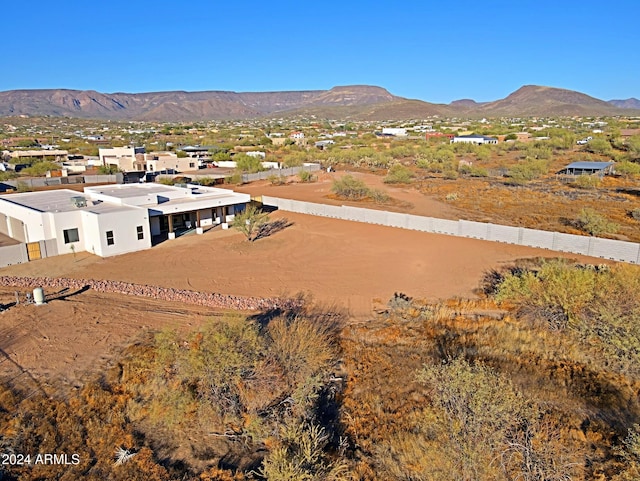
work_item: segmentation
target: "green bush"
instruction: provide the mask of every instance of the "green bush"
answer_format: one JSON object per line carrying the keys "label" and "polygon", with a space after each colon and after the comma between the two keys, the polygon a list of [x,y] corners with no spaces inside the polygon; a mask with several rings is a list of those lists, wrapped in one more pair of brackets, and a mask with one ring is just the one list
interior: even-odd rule
{"label": "green bush", "polygon": [[484,168],[471,165],[461,165],[458,170],[459,173],[468,175],[472,177],[488,177],[488,171]]}
{"label": "green bush", "polygon": [[583,189],[594,189],[600,186],[602,182],[601,178],[597,176],[591,175],[580,175],[571,183],[575,187]]}
{"label": "green bush", "polygon": [[342,198],[356,200],[363,199],[369,196],[370,190],[362,180],[355,178],[349,174],[347,174],[340,178],[333,181],[332,190],[336,195]]}
{"label": "green bush", "polygon": [[233,159],[236,163],[236,168],[242,172],[251,173],[259,172],[265,170],[262,166],[262,159],[258,157],[255,157],[244,154],[236,154]]}
{"label": "green bush", "polygon": [[24,169],[20,171],[20,175],[35,176],[40,176],[44,175],[49,171],[60,170],[61,166],[56,163],[48,161],[41,161],[32,164],[31,166]]}
{"label": "green bush", "polygon": [[298,176],[300,180],[300,181],[306,183],[313,182],[317,180],[317,178],[312,172],[304,170],[303,170],[298,173]]}
{"label": "green bush", "polygon": [[388,171],[387,176],[383,180],[384,183],[396,184],[394,183],[406,184],[411,182],[415,174],[408,168],[400,164],[394,164]]}
{"label": "green bush", "polygon": [[547,173],[548,167],[547,162],[543,160],[530,160],[521,162],[509,169],[508,174],[507,174],[513,183],[520,184],[524,184],[538,178]]}
{"label": "green bush", "polygon": [[242,173],[237,171],[235,172],[229,176],[225,177],[225,183],[230,184],[238,185],[243,183],[243,180]]}
{"label": "green bush", "polygon": [[615,172],[626,177],[635,177],[640,175],[640,163],[633,162],[627,161],[624,161],[616,163],[615,168]]}
{"label": "green bush", "polygon": [[617,224],[610,221],[593,209],[587,208],[583,208],[580,213],[578,219],[578,227],[585,232],[593,236],[598,236],[604,234],[611,234],[616,233],[619,227]]}
{"label": "green bush", "polygon": [[285,185],[287,181],[286,177],[282,175],[281,175],[272,174],[267,177],[267,179],[271,184],[272,185]]}

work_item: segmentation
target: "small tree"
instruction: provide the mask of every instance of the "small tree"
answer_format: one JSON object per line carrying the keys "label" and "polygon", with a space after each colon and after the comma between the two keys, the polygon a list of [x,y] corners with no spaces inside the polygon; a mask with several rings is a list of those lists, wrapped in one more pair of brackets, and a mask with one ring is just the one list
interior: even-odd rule
{"label": "small tree", "polygon": [[261,228],[268,221],[268,214],[260,211],[256,206],[247,206],[242,212],[235,214],[234,221],[233,219],[232,227],[244,234],[248,241],[253,242],[257,237]]}

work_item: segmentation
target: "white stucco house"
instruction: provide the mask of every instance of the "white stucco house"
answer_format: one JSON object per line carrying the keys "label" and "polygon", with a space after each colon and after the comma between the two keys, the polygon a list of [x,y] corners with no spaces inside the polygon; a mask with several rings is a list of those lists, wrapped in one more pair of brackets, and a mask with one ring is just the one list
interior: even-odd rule
{"label": "white stucco house", "polygon": [[87,251],[102,257],[107,257],[150,248],[154,238],[174,239],[176,235],[191,230],[202,235],[205,227],[230,222],[237,211],[242,211],[250,200],[249,195],[218,188],[188,185],[182,187],[157,184],[117,184],[84,188],[83,194],[67,189],[37,192],[7,194],[0,197],[0,233],[24,243],[31,244],[40,243],[48,251],[42,257],[74,252]]}
{"label": "white stucco house", "polygon": [[481,144],[497,144],[499,139],[495,138],[476,134],[472,134],[470,135],[464,135],[456,136],[449,142],[454,143],[471,143],[480,145]]}

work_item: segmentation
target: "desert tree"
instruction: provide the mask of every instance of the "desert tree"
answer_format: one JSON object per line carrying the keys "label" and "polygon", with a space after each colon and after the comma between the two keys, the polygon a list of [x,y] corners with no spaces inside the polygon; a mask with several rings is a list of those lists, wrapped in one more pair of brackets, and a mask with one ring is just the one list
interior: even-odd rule
{"label": "desert tree", "polygon": [[257,237],[261,229],[267,222],[268,218],[268,214],[263,212],[255,206],[249,205],[243,211],[236,213],[232,225],[233,228],[244,234],[248,241],[253,242]]}

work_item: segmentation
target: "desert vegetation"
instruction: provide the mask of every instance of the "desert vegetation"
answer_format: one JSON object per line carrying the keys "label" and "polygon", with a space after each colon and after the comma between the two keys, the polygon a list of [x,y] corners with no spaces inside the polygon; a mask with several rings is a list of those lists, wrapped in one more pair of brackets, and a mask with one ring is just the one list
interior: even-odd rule
{"label": "desert vegetation", "polygon": [[560,480],[634,480],[640,471],[640,406],[638,402],[640,337],[638,329],[640,269],[629,265],[583,265],[567,261],[530,259],[486,273],[479,286],[480,299],[425,302],[397,292],[367,323],[349,323],[338,309],[314,307],[310,300],[295,309],[266,311],[249,317],[229,311],[196,330],[166,330],[146,334],[124,351],[114,366],[79,389],[45,394],[39,386],[17,385],[4,378],[0,399],[1,437],[4,452],[78,452],[80,462],[65,466],[4,466],[7,479],[73,479],[348,480],[494,480],[537,479]]}

